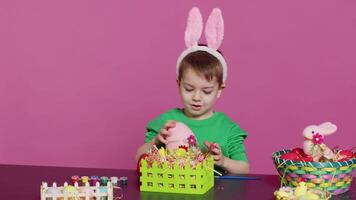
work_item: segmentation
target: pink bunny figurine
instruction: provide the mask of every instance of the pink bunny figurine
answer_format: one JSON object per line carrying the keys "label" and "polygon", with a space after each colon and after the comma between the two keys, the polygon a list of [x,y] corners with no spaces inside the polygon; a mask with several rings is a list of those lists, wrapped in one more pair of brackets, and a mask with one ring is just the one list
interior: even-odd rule
{"label": "pink bunny figurine", "polygon": [[305,138],[304,144],[303,145],[303,149],[304,153],[309,155],[313,157],[313,161],[318,162],[321,160],[319,159],[323,157],[330,160],[334,157],[334,155],[333,151],[324,144],[324,136],[333,134],[337,130],[337,126],[329,122],[326,122],[319,125],[312,125],[308,126],[303,130],[303,134]]}
{"label": "pink bunny figurine", "polygon": [[190,128],[185,125],[185,124],[177,121],[175,127],[169,129],[169,130],[171,133],[172,134],[168,137],[167,138],[168,142],[166,145],[167,150],[172,149],[177,149],[181,147],[183,147],[187,148],[191,145],[188,144],[191,144],[191,139],[193,138],[195,139],[194,133],[192,132]]}

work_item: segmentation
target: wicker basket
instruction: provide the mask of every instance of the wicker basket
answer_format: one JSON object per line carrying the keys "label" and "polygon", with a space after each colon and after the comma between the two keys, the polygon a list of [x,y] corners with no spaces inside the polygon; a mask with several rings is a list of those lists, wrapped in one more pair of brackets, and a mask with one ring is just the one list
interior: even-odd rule
{"label": "wicker basket", "polygon": [[140,191],[160,192],[173,193],[199,194],[203,194],[207,191],[214,186],[214,174],[213,170],[214,166],[214,162],[211,156],[206,159],[206,160],[199,164],[195,168],[191,168],[189,164],[186,164],[184,168],[179,167],[177,163],[171,168],[166,164],[168,163],[163,163],[162,167],[158,167],[156,162],[153,163],[151,167],[147,167],[147,162],[144,160],[141,161],[140,171],[141,171],[140,181],[141,183],[140,187]]}
{"label": "wicker basket", "polygon": [[344,193],[350,189],[351,183],[353,178],[352,173],[356,166],[356,157],[348,161],[338,162],[312,162],[296,161],[281,159],[280,156],[291,151],[292,150],[280,150],[282,151],[275,152],[272,156],[275,165],[277,170],[281,177],[282,184],[294,187],[298,185],[299,182],[304,181],[309,188],[317,189],[322,190],[326,190],[334,195]]}

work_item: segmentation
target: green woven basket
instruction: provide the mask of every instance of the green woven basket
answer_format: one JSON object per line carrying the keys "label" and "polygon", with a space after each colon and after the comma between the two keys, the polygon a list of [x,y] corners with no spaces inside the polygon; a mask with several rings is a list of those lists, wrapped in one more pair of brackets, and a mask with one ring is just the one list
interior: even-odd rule
{"label": "green woven basket", "polygon": [[214,186],[214,163],[213,159],[210,155],[206,160],[198,164],[195,168],[191,168],[189,164],[186,164],[184,168],[181,168],[176,162],[173,167],[169,167],[167,163],[163,163],[162,167],[158,167],[156,162],[153,163],[151,167],[148,167],[146,160],[142,160],[140,169],[141,173],[140,180],[141,184],[140,187],[140,191],[160,192],[171,193],[201,194],[203,194],[207,191]]}
{"label": "green woven basket", "polygon": [[282,184],[290,186],[295,187],[297,186],[299,182],[304,181],[309,188],[324,190],[326,190],[334,195],[344,193],[350,189],[351,183],[353,178],[352,173],[356,166],[356,157],[348,161],[336,162],[312,162],[296,161],[281,159],[280,156],[291,151],[286,149],[273,153],[272,157],[277,170],[281,177]]}

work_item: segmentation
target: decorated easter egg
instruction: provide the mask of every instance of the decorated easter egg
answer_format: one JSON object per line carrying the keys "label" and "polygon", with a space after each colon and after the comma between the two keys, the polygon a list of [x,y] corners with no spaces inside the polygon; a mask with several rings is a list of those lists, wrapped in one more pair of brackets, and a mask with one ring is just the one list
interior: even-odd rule
{"label": "decorated easter egg", "polygon": [[298,154],[297,154],[294,152],[290,152],[288,153],[283,154],[279,157],[282,159],[288,160],[292,160],[297,161],[299,158]]}
{"label": "decorated easter egg", "polygon": [[171,135],[167,137],[168,144],[167,142],[166,146],[167,150],[170,149],[177,149],[181,147],[189,147],[189,144],[196,143],[195,137],[193,132],[192,132],[190,128],[183,123],[177,121],[175,127],[169,129],[168,131],[170,131]]}

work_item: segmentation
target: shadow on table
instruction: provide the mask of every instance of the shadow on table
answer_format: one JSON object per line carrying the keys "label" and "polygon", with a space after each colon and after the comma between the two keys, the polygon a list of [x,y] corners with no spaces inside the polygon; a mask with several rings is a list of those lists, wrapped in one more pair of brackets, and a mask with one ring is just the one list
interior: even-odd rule
{"label": "shadow on table", "polygon": [[204,194],[198,195],[200,194],[180,194],[170,193],[148,192],[140,192],[140,199],[143,200],[157,200],[155,199],[164,200],[204,200],[225,199],[223,200],[235,199],[239,197],[244,197],[245,195],[245,186],[244,182],[240,181],[216,181],[214,187]]}

